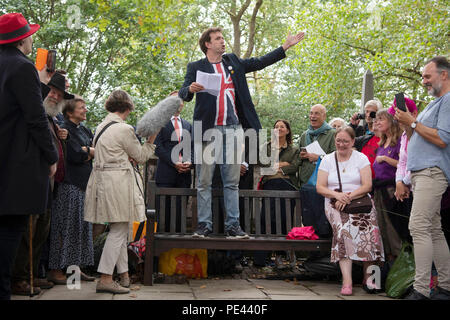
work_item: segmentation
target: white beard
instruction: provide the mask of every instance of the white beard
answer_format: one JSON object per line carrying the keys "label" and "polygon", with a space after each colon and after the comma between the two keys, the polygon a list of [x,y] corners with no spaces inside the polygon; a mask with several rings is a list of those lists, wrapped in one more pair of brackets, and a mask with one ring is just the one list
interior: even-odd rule
{"label": "white beard", "polygon": [[48,98],[49,97],[46,97],[43,102],[44,107],[47,115],[53,118],[54,117],[61,113],[64,105],[65,104],[65,100],[64,99],[57,103],[58,104],[53,104],[53,102],[50,102]]}

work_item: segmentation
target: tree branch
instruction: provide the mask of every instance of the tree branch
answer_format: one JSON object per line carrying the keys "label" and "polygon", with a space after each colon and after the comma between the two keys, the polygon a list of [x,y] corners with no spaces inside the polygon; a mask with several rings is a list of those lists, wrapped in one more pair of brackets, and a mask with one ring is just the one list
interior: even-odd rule
{"label": "tree branch", "polygon": [[326,39],[331,40],[349,47],[356,49],[365,51],[370,53],[371,55],[376,56],[376,52],[367,48],[362,47],[349,44],[345,42],[336,40],[336,39],[329,37],[328,37],[324,35],[320,35]]}
{"label": "tree branch", "polygon": [[251,55],[253,51],[255,43],[256,18],[257,14],[263,2],[263,0],[258,0],[255,5],[250,22],[249,27],[248,45],[246,53],[244,54],[244,58],[249,58]]}

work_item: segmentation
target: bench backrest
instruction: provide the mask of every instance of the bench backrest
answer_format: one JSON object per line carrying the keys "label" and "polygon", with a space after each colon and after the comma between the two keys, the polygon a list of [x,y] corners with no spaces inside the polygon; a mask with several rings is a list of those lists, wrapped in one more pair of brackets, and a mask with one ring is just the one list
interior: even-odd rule
{"label": "bench backrest", "polygon": [[[301,212],[300,193],[296,191],[254,190],[239,190],[239,194],[241,211],[241,226],[247,233],[258,236],[286,235],[282,232],[283,223],[288,233],[292,227],[301,226]],[[158,223],[158,233],[183,234],[192,233],[195,229],[197,225],[197,190],[188,188],[158,188],[154,181],[149,181],[147,191],[148,209],[156,209],[156,220]],[[222,189],[212,189],[212,202],[213,234],[219,234],[223,233],[223,195]],[[170,208],[170,226],[167,228],[166,213],[167,204]],[[281,213],[282,209],[282,203],[286,204],[285,205],[286,216],[283,222]],[[271,215],[275,217],[275,230],[272,230],[271,221]],[[265,230],[261,227],[262,215],[265,215]],[[176,232],[177,221],[181,231]],[[271,209],[270,201],[275,202]],[[190,207],[188,205],[189,197],[191,197]],[[265,208],[263,213],[260,212],[263,207]]]}

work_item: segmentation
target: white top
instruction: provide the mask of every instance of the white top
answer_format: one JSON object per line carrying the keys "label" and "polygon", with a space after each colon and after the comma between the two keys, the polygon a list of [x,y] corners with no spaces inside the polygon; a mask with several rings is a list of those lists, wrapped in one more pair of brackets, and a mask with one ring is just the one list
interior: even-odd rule
{"label": "white top", "polygon": [[[339,166],[342,186],[343,188],[343,192],[351,192],[357,189],[361,186],[361,181],[360,170],[366,166],[370,166],[370,163],[366,155],[365,155],[360,152],[353,150],[349,160],[343,162],[339,162]],[[336,167],[335,156],[335,152],[325,155],[320,164],[319,169],[328,173],[328,187],[331,191],[339,188],[339,182]]]}

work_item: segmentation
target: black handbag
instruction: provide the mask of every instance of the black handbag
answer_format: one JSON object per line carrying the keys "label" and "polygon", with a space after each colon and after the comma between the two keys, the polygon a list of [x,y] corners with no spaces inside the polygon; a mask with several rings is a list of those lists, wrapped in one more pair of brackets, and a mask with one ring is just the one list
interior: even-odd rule
{"label": "black handbag", "polygon": [[[351,203],[346,205],[342,211],[343,213],[352,214],[369,214],[372,210],[372,202],[369,196],[367,194],[362,197],[357,199],[352,200]],[[342,186],[337,156],[337,154],[335,151],[335,158],[338,177],[339,183],[339,189],[334,191],[342,192]],[[334,199],[334,201],[332,202],[333,206],[336,200]]]}

